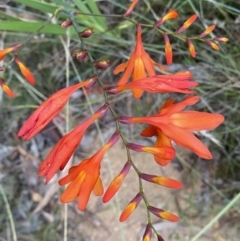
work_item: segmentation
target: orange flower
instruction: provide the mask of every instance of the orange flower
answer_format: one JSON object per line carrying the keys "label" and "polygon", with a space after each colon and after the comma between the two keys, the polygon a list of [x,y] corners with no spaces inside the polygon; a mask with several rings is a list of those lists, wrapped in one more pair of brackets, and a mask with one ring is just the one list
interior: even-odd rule
{"label": "orange flower", "polygon": [[119,220],[121,222],[125,221],[134,211],[137,207],[142,199],[142,194],[140,193],[138,193],[129,203],[125,208],[121,214]]}
{"label": "orange flower", "polygon": [[17,55],[15,55],[14,58],[15,61],[19,67],[22,74],[30,84],[34,85],[35,83],[36,82],[34,77],[30,70],[22,63]]}
{"label": "orange flower", "polygon": [[30,139],[43,129],[54,117],[64,108],[64,106],[74,91],[75,91],[80,88],[84,87],[88,87],[92,85],[96,82],[97,78],[96,76],[93,77],[83,82],[62,89],[54,94],[42,103],[33,113],[24,124],[21,128],[18,133],[18,137],[20,137],[25,140],[29,140]]}
{"label": "orange flower", "polygon": [[175,151],[172,147],[162,146],[157,146],[153,147],[149,146],[143,146],[132,143],[129,143],[127,147],[135,151],[142,152],[148,152],[153,154],[155,158],[156,156],[157,158],[157,159],[164,160],[161,162],[155,161],[159,164],[164,166],[166,161],[167,163],[175,157]]}
{"label": "orange flower", "polygon": [[178,17],[178,13],[174,10],[169,10],[169,11],[164,17],[157,21],[154,25],[154,27],[157,27],[163,24],[166,20],[173,19],[177,18]]}
{"label": "orange flower", "polygon": [[[144,49],[142,41],[142,36],[141,38],[142,32],[141,26],[139,23],[137,26],[137,38],[135,48],[128,61],[119,65],[115,68],[113,73],[116,74],[125,71],[123,75],[118,82],[118,85],[122,85],[128,82],[128,81],[132,74],[132,80],[135,81],[145,78],[147,75],[150,76],[154,76],[155,72],[154,65],[156,65],[163,69],[162,66],[153,61]],[[140,98],[142,95],[143,91],[139,89],[132,89],[133,94],[135,98]]]}
{"label": "orange flower", "polygon": [[69,171],[68,175],[58,181],[60,185],[64,185],[70,183],[63,193],[60,198],[61,202],[66,203],[70,202],[79,197],[78,202],[78,207],[80,211],[84,210],[88,202],[91,192],[93,191],[98,194],[103,194],[95,190],[98,189],[100,184],[100,190],[102,190],[102,184],[100,176],[100,167],[103,157],[110,147],[114,145],[117,141],[119,137],[119,133],[115,133],[105,145],[96,153],[91,157],[82,161],[79,165],[72,167]]}
{"label": "orange flower", "polygon": [[59,169],[63,170],[69,160],[75,151],[81,141],[82,138],[87,128],[97,119],[98,119],[104,115],[107,111],[109,107],[108,105],[103,105],[100,109],[96,111],[94,115],[76,127],[71,131],[67,134],[61,138],[42,163],[39,168],[39,177],[46,176],[46,182],[47,184],[50,180]]}
{"label": "orange flower", "polygon": [[120,173],[113,179],[109,186],[104,194],[102,201],[105,203],[107,202],[114,196],[121,186],[123,182],[123,181],[128,173],[131,167],[131,163],[128,161],[124,166]]}
{"label": "orange flower", "polygon": [[5,56],[5,55],[11,52],[13,52],[17,50],[18,50],[21,45],[22,44],[18,44],[14,46],[6,49],[0,50],[0,62]]}
{"label": "orange flower", "polygon": [[197,14],[192,15],[189,19],[187,19],[184,23],[176,32],[178,34],[184,31],[193,24],[193,23],[197,18],[198,17]]}
{"label": "orange flower", "polygon": [[[223,116],[219,114],[215,114],[203,112],[191,111],[182,111],[188,105],[192,105],[199,101],[198,95],[193,97],[187,97],[184,101],[174,104],[172,98],[165,103],[164,107],[159,110],[158,114],[146,117],[129,117],[121,116],[118,120],[123,123],[129,124],[134,123],[146,123],[151,125],[161,130],[164,135],[171,140],[175,142],[180,146],[185,147],[191,150],[199,156],[205,159],[211,159],[212,155],[206,146],[191,132],[195,131],[206,130],[210,130],[215,128],[221,124],[224,120]],[[149,135],[153,133],[151,132]]]}
{"label": "orange flower", "polygon": [[174,74],[168,75],[157,75],[140,79],[137,81],[121,85],[108,87],[107,89],[106,89],[108,93],[112,94],[116,94],[124,90],[130,89],[135,91],[136,90],[146,91],[152,93],[166,93],[173,92],[189,94],[194,92],[193,91],[188,89],[198,86],[198,83],[193,81],[189,81],[193,78],[191,73],[186,71],[187,72],[179,72]]}
{"label": "orange flower", "polygon": [[4,79],[0,78],[0,85],[5,93],[10,97],[13,98],[14,97],[14,93],[12,91],[5,82]]}

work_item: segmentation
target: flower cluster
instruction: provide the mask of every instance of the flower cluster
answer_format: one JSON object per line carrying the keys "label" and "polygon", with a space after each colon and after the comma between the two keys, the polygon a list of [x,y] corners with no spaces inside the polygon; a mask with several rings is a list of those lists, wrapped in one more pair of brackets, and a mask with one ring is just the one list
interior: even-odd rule
{"label": "flower cluster", "polygon": [[[95,153],[69,169],[67,175],[58,181],[61,186],[68,185],[60,197],[61,202],[68,203],[78,198],[78,207],[82,212],[87,206],[92,191],[96,196],[101,196],[104,203],[110,201],[121,187],[131,168],[136,171],[139,181],[139,190],[123,210],[119,218],[121,222],[125,221],[137,208],[140,203],[144,203],[148,212],[148,218],[146,227],[143,237],[143,241],[150,241],[154,231],[159,241],[164,239],[156,232],[149,217],[151,213],[159,218],[175,222],[178,221],[178,216],[153,205],[148,202],[142,183],[144,181],[168,188],[180,189],[183,185],[179,181],[153,173],[147,173],[143,172],[136,167],[131,156],[131,151],[144,152],[152,154],[155,161],[158,165],[165,166],[171,162],[176,154],[174,143],[182,147],[187,148],[203,159],[211,159],[212,155],[206,145],[195,136],[195,132],[203,130],[211,130],[217,127],[225,120],[221,114],[195,111],[186,109],[200,101],[200,97],[196,95],[194,89],[198,84],[189,71],[185,71],[174,73],[167,72],[167,68],[154,61],[146,51],[142,39],[142,24],[136,23],[136,43],[133,51],[127,61],[118,65],[112,73],[117,74],[124,72],[115,85],[108,87],[104,85],[97,75],[99,69],[103,70],[109,67],[110,63],[109,59],[94,60],[89,50],[85,48],[84,41],[94,33],[92,27],[80,31],[74,19],[74,14],[65,10],[61,10],[70,17],[59,25],[63,29],[73,26],[80,39],[82,47],[73,53],[73,57],[82,61],[87,55],[95,75],[81,82],[59,90],[42,103],[33,113],[23,125],[17,135],[24,140],[29,140],[37,134],[62,111],[65,105],[73,93],[80,88],[91,88],[97,81],[100,85],[106,102],[91,116],[63,136],[56,144],[39,167],[39,177],[45,177],[47,185],[54,175],[65,168],[71,157],[75,152],[88,128],[95,121],[103,117],[107,112],[111,112],[116,121],[116,129],[109,140]],[[131,90],[134,97],[138,99],[146,92],[154,94],[175,93],[185,95],[182,101],[175,102],[173,98],[167,99],[155,114],[148,116],[118,116],[109,102],[109,95],[115,95],[127,90]],[[101,177],[101,163],[106,152],[121,138],[127,150],[127,159],[119,173],[110,183],[105,192]],[[160,29],[165,22],[179,17],[175,10],[171,10],[156,22],[152,24],[152,28],[162,33],[165,44],[166,64],[171,64],[173,59],[169,35],[175,36],[181,33],[191,26],[197,18],[197,14],[192,16],[177,30],[171,34]],[[153,146],[145,146],[135,143],[128,142],[121,130],[121,124],[137,124],[139,123],[148,124],[141,132],[141,137],[155,137],[155,142]],[[36,82],[31,73],[21,61],[16,54],[14,59],[23,75],[32,85]],[[13,47],[0,51],[0,61],[8,53],[16,51],[21,45]],[[215,49],[218,47],[214,41],[228,41],[222,37],[218,37],[213,40],[202,40]],[[191,38],[185,37],[192,57],[197,55]],[[11,97],[15,96],[0,76],[0,86]],[[123,17],[127,19],[138,2],[133,0]],[[216,27],[212,25],[200,34],[197,38],[201,40]],[[155,66],[159,68],[160,74],[156,73]],[[127,83],[131,77],[132,82]]]}

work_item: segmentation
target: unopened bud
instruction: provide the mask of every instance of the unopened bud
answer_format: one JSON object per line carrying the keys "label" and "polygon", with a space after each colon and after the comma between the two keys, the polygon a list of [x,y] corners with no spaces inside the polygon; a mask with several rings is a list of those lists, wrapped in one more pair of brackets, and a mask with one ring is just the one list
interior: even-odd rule
{"label": "unopened bud", "polygon": [[109,59],[105,59],[98,61],[94,62],[94,66],[97,68],[102,69],[106,69],[109,65],[110,63]]}
{"label": "unopened bud", "polygon": [[70,20],[67,20],[63,21],[60,25],[61,28],[65,29],[72,25],[72,21]]}
{"label": "unopened bud", "polygon": [[88,52],[85,50],[81,50],[83,51],[77,51],[73,53],[73,55],[76,59],[81,60],[82,60],[86,57]]}
{"label": "unopened bud", "polygon": [[83,31],[79,33],[79,36],[83,38],[87,38],[91,36],[93,33],[93,28],[88,28]]}

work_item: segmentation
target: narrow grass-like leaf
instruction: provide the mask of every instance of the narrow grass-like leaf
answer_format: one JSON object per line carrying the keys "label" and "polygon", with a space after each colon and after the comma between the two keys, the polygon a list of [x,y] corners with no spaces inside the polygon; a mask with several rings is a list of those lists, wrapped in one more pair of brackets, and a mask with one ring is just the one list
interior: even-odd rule
{"label": "narrow grass-like leaf", "polygon": [[11,16],[2,11],[0,11],[0,16],[2,16],[8,20],[9,20],[22,21],[17,18]]}
{"label": "narrow grass-like leaf", "polygon": [[[0,21],[0,30],[10,31],[21,32],[28,32],[32,33],[36,32],[39,28],[43,26],[45,24],[42,22],[32,22],[14,21]],[[66,33],[67,32],[63,29],[62,29],[57,25],[49,23],[40,30],[39,33],[53,34],[56,35],[65,35]],[[73,30],[71,33],[73,34]]]}

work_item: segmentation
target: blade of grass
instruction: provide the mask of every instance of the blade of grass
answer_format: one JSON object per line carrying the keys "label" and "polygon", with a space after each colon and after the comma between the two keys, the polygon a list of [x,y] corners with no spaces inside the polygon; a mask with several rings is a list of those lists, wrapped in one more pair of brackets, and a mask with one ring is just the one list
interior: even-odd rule
{"label": "blade of grass", "polygon": [[13,241],[17,241],[17,237],[15,227],[14,221],[10,206],[9,207],[9,203],[7,197],[3,188],[1,184],[0,185],[0,194],[2,195],[6,210],[9,220],[11,230],[12,234]]}
{"label": "blade of grass", "polygon": [[240,200],[240,193],[238,193],[238,195],[234,196],[236,197],[232,199],[229,203],[229,204],[224,207],[206,226],[204,226],[204,228],[199,231],[199,233],[192,238],[191,241],[196,241],[208,230],[227,212],[234,204]]}

